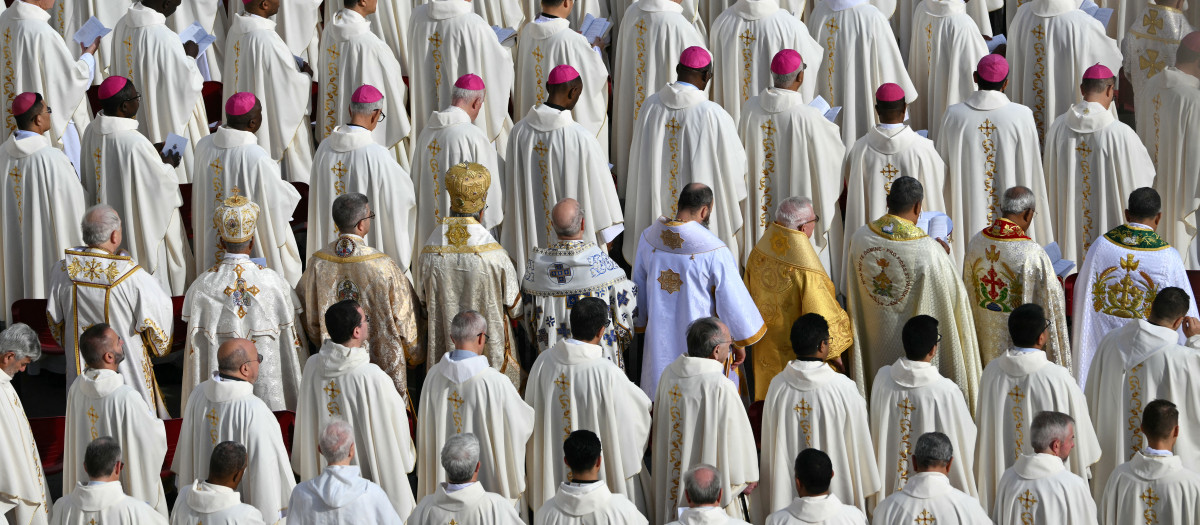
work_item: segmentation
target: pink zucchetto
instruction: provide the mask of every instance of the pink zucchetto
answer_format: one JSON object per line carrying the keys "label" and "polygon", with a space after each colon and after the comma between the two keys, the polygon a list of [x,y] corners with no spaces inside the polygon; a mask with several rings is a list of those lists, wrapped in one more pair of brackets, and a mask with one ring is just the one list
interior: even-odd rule
{"label": "pink zucchetto", "polygon": [[466,74],[458,78],[454,85],[456,88],[473,91],[479,91],[485,89],[484,81],[478,76],[474,74]]}
{"label": "pink zucchetto", "polygon": [[1185,36],[1180,42],[1180,47],[1187,49],[1193,52],[1200,52],[1200,31],[1194,31]]}
{"label": "pink zucchetto", "polygon": [[356,103],[364,103],[368,104],[377,102],[383,99],[383,95],[376,87],[365,84],[355,90],[352,95],[351,102]]}
{"label": "pink zucchetto", "polygon": [[565,83],[581,77],[576,69],[569,65],[564,64],[555,67],[550,73],[548,77],[547,84],[554,85]]}
{"label": "pink zucchetto", "polygon": [[880,102],[894,102],[904,100],[905,94],[902,88],[898,85],[894,83],[885,83],[878,88],[875,94],[876,100]]}
{"label": "pink zucchetto", "polygon": [[779,75],[788,75],[795,72],[801,68],[804,64],[802,57],[796,50],[790,49],[784,49],[775,54],[770,65],[772,73]]}
{"label": "pink zucchetto", "polygon": [[980,79],[986,82],[1001,82],[1006,79],[1009,73],[1009,64],[1003,56],[996,54],[988,54],[979,61],[977,68],[977,72]]}
{"label": "pink zucchetto", "polygon": [[694,69],[701,69],[710,65],[712,61],[710,53],[702,47],[698,46],[692,46],[685,49],[681,54],[679,62],[683,66]]}
{"label": "pink zucchetto", "polygon": [[1116,77],[1111,70],[1102,64],[1097,63],[1085,70],[1083,77],[1084,80],[1095,79],[1108,79]]}
{"label": "pink zucchetto", "polygon": [[14,98],[11,107],[11,111],[14,116],[22,115],[30,110],[37,100],[37,94],[32,92],[24,92]]}
{"label": "pink zucchetto", "polygon": [[114,96],[124,88],[125,88],[129,81],[127,78],[120,76],[114,75],[106,78],[98,88],[99,100],[106,100]]}
{"label": "pink zucchetto", "polygon": [[252,93],[246,92],[240,92],[231,96],[227,101],[225,105],[225,111],[227,115],[238,116],[246,114],[254,108],[258,101]]}

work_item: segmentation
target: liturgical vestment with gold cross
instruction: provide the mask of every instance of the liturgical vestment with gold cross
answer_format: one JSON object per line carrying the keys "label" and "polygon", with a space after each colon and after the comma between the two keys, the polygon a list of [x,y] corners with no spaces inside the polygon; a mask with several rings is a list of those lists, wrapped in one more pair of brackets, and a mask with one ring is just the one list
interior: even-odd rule
{"label": "liturgical vestment with gold cross", "polygon": [[953,487],[948,477],[941,473],[932,471],[914,474],[901,491],[894,493],[878,505],[874,512],[872,523],[878,525],[967,525],[991,523],[987,513],[977,499]]}

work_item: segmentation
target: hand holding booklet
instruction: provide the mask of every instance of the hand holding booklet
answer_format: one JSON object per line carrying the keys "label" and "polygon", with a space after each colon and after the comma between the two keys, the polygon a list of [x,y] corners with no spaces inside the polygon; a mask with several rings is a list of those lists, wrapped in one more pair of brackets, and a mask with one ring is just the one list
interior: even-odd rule
{"label": "hand holding booklet", "polygon": [[91,16],[85,23],[74,35],[72,39],[76,42],[83,46],[90,46],[97,38],[102,37],[112,32],[112,29],[105,27],[95,16]]}
{"label": "hand holding booklet", "polygon": [[198,47],[198,54],[204,52],[216,40],[215,36],[208,33],[198,21],[197,21],[183,30],[179,35],[181,43],[185,43],[190,41],[196,43]]}
{"label": "hand holding booklet", "polygon": [[829,103],[824,98],[817,94],[814,99],[809,104],[810,106],[820,110],[827,120],[836,123],[835,119],[841,111],[842,106],[831,107]]}

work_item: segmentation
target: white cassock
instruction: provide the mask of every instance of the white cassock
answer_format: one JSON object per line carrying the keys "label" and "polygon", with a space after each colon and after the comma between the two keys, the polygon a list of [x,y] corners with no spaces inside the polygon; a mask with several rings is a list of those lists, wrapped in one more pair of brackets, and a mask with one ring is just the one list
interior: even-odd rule
{"label": "white cassock", "polygon": [[[1131,20],[1134,26],[1126,26],[1128,31],[1120,42],[1123,59],[1123,73],[1133,87],[1135,113],[1138,118],[1137,132],[1153,158],[1157,163],[1158,139],[1154,136],[1158,126],[1150,124],[1151,116],[1156,108],[1153,99],[1163,84],[1150,81],[1160,75],[1170,66],[1174,66],[1179,41],[1195,29],[1188,23],[1185,13],[1174,8],[1149,2],[1138,16]],[[1169,108],[1173,112],[1179,108]]]}
{"label": "white cassock", "polygon": [[62,489],[65,496],[76,489],[78,484],[89,480],[84,467],[85,450],[92,441],[103,436],[111,437],[120,443],[122,468],[119,480],[130,496],[149,505],[163,517],[167,517],[167,504],[160,475],[167,449],[167,438],[164,424],[136,390],[125,384],[124,378],[116,371],[89,369],[71,385],[68,393],[63,453]]}
{"label": "white cassock", "polygon": [[1005,471],[1015,463],[1020,455],[1032,454],[1032,421],[1040,411],[1053,411],[1065,413],[1074,419],[1075,440],[1076,446],[1068,459],[1068,470],[1080,476],[1090,476],[1088,468],[1101,457],[1101,449],[1091,421],[1086,400],[1068,369],[1048,361],[1044,351],[1013,349],[993,359],[985,369],[976,413],[980,438],[976,452],[975,470],[981,504],[988,509],[998,501],[997,487]]}
{"label": "white cassock", "polygon": [[1104,490],[1104,495],[1098,503],[1100,524],[1115,525],[1140,522],[1152,515],[1160,524],[1181,525],[1196,523],[1200,518],[1200,474],[1183,464],[1178,456],[1160,455],[1163,451],[1142,450],[1134,454],[1133,459],[1117,468]]}
{"label": "white cassock", "polygon": [[903,487],[916,472],[911,457],[918,438],[927,432],[942,432],[950,438],[954,451],[954,459],[948,476],[953,487],[974,497],[978,494],[973,469],[977,431],[971,412],[959,387],[952,381],[942,376],[930,363],[909,360],[901,356],[891,365],[881,367],[873,381],[870,400],[870,427],[881,485],[878,497],[880,501]]}
{"label": "white cassock", "polygon": [[26,131],[21,137],[11,135],[0,147],[0,171],[3,175],[3,197],[0,201],[0,217],[7,226],[0,231],[0,263],[3,279],[0,283],[1,308],[0,319],[10,324],[11,306],[15,301],[27,298],[45,298],[51,266],[61,258],[63,251],[81,243],[80,222],[87,205],[75,170],[63,152],[53,147],[45,136]]}
{"label": "white cassock", "polygon": [[[184,0],[172,16],[168,17],[166,23],[174,32],[179,33],[185,30],[195,22],[199,22],[206,32],[217,38],[196,60],[198,66],[205,76],[205,80],[222,81],[222,69],[228,23],[228,13],[223,2],[212,2],[205,0]],[[56,2],[58,6],[67,2]]]}
{"label": "white cassock", "polygon": [[[921,525],[971,525],[992,523],[987,513],[975,498],[954,488],[951,484],[948,477],[939,472],[923,472],[913,474],[902,490],[893,494],[880,503],[874,510],[872,525],[906,525],[915,523]],[[953,451],[957,460],[958,451]]]}
{"label": "white cassock", "polygon": [[183,295],[195,274],[192,254],[179,210],[182,200],[174,167],[162,162],[160,153],[146,137],[137,131],[138,123],[133,118],[111,117],[100,112],[80,141],[86,161],[81,164],[80,176],[87,205],[102,203],[114,208],[122,220],[123,245],[137,262],[159,282],[171,295]]}
{"label": "white cassock", "polygon": [[[483,486],[509,500],[511,508],[524,493],[526,486],[525,466],[527,445],[535,424],[535,411],[520,396],[509,377],[489,365],[487,357],[480,354],[457,361],[450,358],[453,352],[447,352],[436,365],[429,368],[418,413],[417,451],[420,458],[437,458],[448,437],[461,433],[474,433],[480,440],[480,450],[478,479]],[[435,493],[446,479],[446,471],[438,461],[423,460],[418,465],[418,499]],[[420,508],[412,517],[420,515]],[[432,523],[426,520],[415,523]]]}
{"label": "white cassock", "polygon": [[[693,466],[700,463],[713,464],[720,472],[723,492],[719,505],[726,510],[715,509],[721,516],[743,516],[745,510],[737,498],[748,484],[759,481],[759,466],[754,448],[752,430],[735,385],[726,377],[723,363],[712,359],[681,355],[663,371],[661,385],[654,402],[656,409],[652,423],[653,445],[650,467],[653,474],[653,495],[654,507],[649,516],[654,523],[665,523],[677,517],[677,509],[687,506],[682,475]],[[718,518],[710,523],[722,523]]]}
{"label": "white cassock", "polygon": [[[389,507],[405,519],[416,505],[408,477],[415,465],[415,449],[409,431],[405,400],[397,390],[389,375],[370,362],[370,352],[365,348],[349,348],[326,339],[319,353],[307,360],[302,381],[293,442],[291,465],[304,481],[328,474],[330,468],[317,448],[323,429],[334,420],[348,421],[354,429],[355,453],[350,465],[361,471],[361,476],[381,486]],[[339,480],[345,476],[335,475],[329,476]],[[342,513],[343,518],[355,517]]]}
{"label": "white cassock", "polygon": [[297,319],[303,308],[292,286],[275,271],[258,265],[243,254],[227,254],[219,263],[197,277],[184,299],[182,317],[188,324],[185,346],[184,368],[181,391],[188,394],[217,370],[218,346],[232,338],[251,339],[265,359],[259,366],[259,375],[254,385],[254,394],[261,399],[273,410],[295,410],[297,391],[300,385],[302,356],[307,356],[307,348],[302,344],[301,331]]}
{"label": "white cassock", "polygon": [[[69,3],[77,4],[68,10],[72,18],[67,24],[71,32],[63,36],[73,50],[76,44],[72,38],[75,32],[79,30],[92,16],[96,17],[106,28],[113,28],[124,15],[129,7],[134,4],[134,0],[75,0]],[[123,56],[123,50],[118,51],[119,42],[115,34],[102,38],[95,54],[97,70],[102,75],[96,75],[93,82],[98,85],[105,76],[112,75],[111,66]]]}
{"label": "white cassock", "polygon": [[433,523],[454,523],[458,525],[524,525],[511,500],[496,493],[486,492],[481,482],[474,482],[464,488],[448,493],[446,489],[446,483],[439,483],[434,493],[423,498],[407,521],[407,525],[421,525]]}
{"label": "white cassock", "polygon": [[372,222],[369,235],[372,245],[392,258],[402,270],[407,270],[411,262],[417,199],[414,193],[412,179],[406,169],[398,163],[394,154],[374,140],[371,132],[358,126],[344,125],[335,128],[318,148],[313,163],[308,206],[307,259],[339,236],[331,215],[334,200],[340,195],[353,192],[362,193],[368,197],[371,209],[377,216]]}
{"label": "white cassock", "polygon": [[812,524],[835,525],[867,525],[867,519],[865,514],[855,506],[843,504],[833,493],[820,496],[797,498],[786,507],[769,515],[765,520],[765,525],[808,525]]}
{"label": "white cassock", "polygon": [[1072,206],[1056,206],[1047,213],[1055,230],[1054,235],[1062,250],[1062,258],[1081,262],[1089,248],[1101,235],[1124,222],[1123,211],[1129,195],[1137,188],[1151,186],[1155,178],[1154,164],[1134,130],[1122,122],[1100,104],[1093,102],[1080,102],[1070,107],[1066,113],[1056,119],[1047,132],[1043,161],[1045,173],[1051,174],[1047,188],[1047,200],[1054,203],[1073,202]]}
{"label": "white cassock", "polygon": [[6,446],[0,448],[0,473],[0,519],[8,519],[10,523],[37,525],[46,525],[50,517],[50,500],[49,490],[42,468],[42,462],[21,400],[12,384],[12,377],[0,369],[0,432]]}
{"label": "white cassock", "polygon": [[487,85],[484,102],[474,125],[478,126],[501,155],[506,149],[508,132],[512,127],[508,106],[514,79],[514,64],[511,50],[500,45],[490,23],[472,12],[472,7],[488,3],[463,0],[431,0],[414,8],[409,31],[409,78],[412,127],[414,135],[419,136],[425,127],[430,114],[450,105],[453,86],[459,77],[468,73],[478,75]]}
{"label": "white cassock", "polygon": [[918,93],[905,68],[902,57],[885,14],[866,0],[826,0],[817,6],[825,13],[819,14],[815,9],[807,22],[810,34],[815,35],[817,44],[823,47],[826,56],[820,63],[820,67],[807,72],[806,76],[817,83],[817,92],[833,106],[842,106],[841,136],[844,144],[849,146],[874,127],[877,120],[873,110],[876,90],[884,83],[896,83],[904,90],[906,102],[911,103],[918,98]]}
{"label": "white cassock", "polygon": [[677,214],[678,194],[689,183],[700,182],[712,189],[715,199],[710,217],[712,233],[733,253],[739,253],[738,231],[742,228],[742,206],[747,194],[745,153],[737,133],[736,123],[721,106],[708,100],[706,93],[689,84],[676,82],[663,87],[646,101],[634,130],[624,192],[630,234],[624,237],[622,252],[627,261],[636,253],[640,234],[662,216],[673,217]]}
{"label": "white cassock", "polygon": [[295,484],[280,426],[271,410],[260,399],[253,395],[253,384],[243,381],[220,378],[215,372],[211,379],[197,386],[190,396],[184,409],[182,427],[171,470],[177,474],[177,487],[190,486],[192,480],[207,479],[210,457],[214,446],[225,441],[236,441],[247,448],[248,462],[239,490],[245,502],[258,509],[268,524],[282,522],[287,514],[288,500]]}
{"label": "white cassock", "polygon": [[1030,108],[1011,102],[1002,91],[978,90],[961,102],[948,108],[935,142],[936,148],[947,167],[943,196],[946,203],[945,211],[954,222],[956,231],[962,232],[959,242],[951,243],[951,254],[959,265],[964,261],[965,253],[970,236],[988,227],[1001,216],[999,201],[1004,191],[1019,184],[1033,190],[1036,212],[1029,233],[1041,246],[1054,241],[1054,234],[1051,221],[1054,211],[1049,207],[1046,189],[1047,183],[1042,170],[1041,145],[1036,139],[1036,128]]}
{"label": "white cassock", "polygon": [[[407,509],[398,513],[388,495],[380,486],[361,476],[359,465],[331,466],[325,466],[321,475],[295,486],[289,504],[289,523],[296,525],[337,525],[349,523],[366,523],[386,525],[402,525],[404,520],[415,505],[404,473],[397,471],[397,475],[405,480],[403,497],[407,500]],[[404,414],[403,404],[398,404],[399,413]],[[387,386],[392,387],[390,379],[385,375]],[[358,443],[356,439],[355,446],[357,451]],[[407,428],[402,431],[407,435]]]}
{"label": "white cassock", "polygon": [[241,502],[241,494],[227,487],[210,484],[202,480],[197,480],[192,484],[179,488],[176,502],[171,515],[171,525],[263,525],[261,513],[252,506]]}
{"label": "white cassock", "polygon": [[[710,29],[708,49],[713,50],[713,67],[712,92],[713,100],[727,110],[735,122],[740,120],[743,105],[752,97],[773,85],[771,67],[772,57],[782,49],[792,49],[800,54],[805,65],[815,72],[824,58],[823,48],[810,36],[808,29],[800,19],[780,6],[778,0],[738,0],[716,19]],[[815,95],[818,83],[814,75],[807,75],[799,89],[804,103],[811,101]]]}
{"label": "white cassock", "polygon": [[1019,8],[1008,26],[1007,58],[1011,66],[1007,91],[1013,101],[1029,107],[1033,112],[1039,139],[1045,144],[1049,144],[1047,135],[1051,122],[1081,99],[1079,84],[1086,69],[1099,63],[1116,72],[1121,64],[1121,54],[1116,42],[1105,34],[1105,28],[1089,14],[1079,9],[1075,0],[1031,0]]}
{"label": "white cassock", "polygon": [[[1154,185],[1162,199],[1162,217],[1159,225],[1163,237],[1186,256],[1185,263],[1194,258],[1189,248],[1197,232],[1197,211],[1200,207],[1200,178],[1191,175],[1200,172],[1200,165],[1195,154],[1200,136],[1195,133],[1200,127],[1200,79],[1169,66],[1157,81],[1151,82],[1147,89],[1153,93],[1151,102],[1152,118],[1145,118],[1142,122],[1153,123],[1153,155],[1156,159],[1158,175]],[[1146,113],[1140,109],[1136,116],[1141,117]],[[1188,265],[1195,266],[1197,261],[1191,261]],[[1139,127],[1150,128],[1150,124]]]}
{"label": "white cassock", "polygon": [[728,515],[726,511],[718,507],[707,507],[687,508],[681,508],[676,521],[669,522],[668,525],[751,525],[747,522]]}
{"label": "white cassock", "polygon": [[218,246],[219,234],[213,225],[212,216],[223,201],[237,193],[258,205],[260,209],[254,232],[254,245],[251,256],[264,258],[267,266],[275,271],[294,287],[302,275],[302,264],[295,235],[289,222],[300,199],[299,191],[281,177],[279,164],[258,143],[253,133],[222,126],[214,133],[197,144],[195,173],[197,182],[193,185],[192,202],[194,244],[197,275],[219,263],[225,254]]}
{"label": "white cassock", "polygon": [[50,525],[92,525],[101,523],[112,525],[167,525],[167,517],[144,502],[124,494],[120,480],[95,484],[87,482],[79,483],[74,491],[54,503]]}
{"label": "white cassock", "polygon": [[[1090,411],[1102,449],[1106,452],[1093,467],[1093,496],[1100,501],[1110,476],[1126,462],[1134,460],[1147,444],[1141,429],[1141,416],[1145,406],[1154,399],[1179,400],[1193,399],[1199,386],[1191,380],[1200,364],[1195,357],[1200,345],[1200,337],[1189,338],[1187,346],[1178,344],[1178,334],[1172,329],[1152,324],[1143,319],[1135,319],[1109,332],[1101,341],[1091,366],[1085,391]],[[1194,432],[1182,432],[1173,450],[1190,468],[1200,457],[1200,437]],[[1200,414],[1190,410],[1180,413],[1180,427],[1189,429],[1200,428]]]}
{"label": "white cassock", "polygon": [[650,397],[655,395],[660,376],[676,358],[687,354],[685,337],[688,325],[697,319],[716,315],[728,328],[734,345],[744,347],[754,344],[766,334],[766,326],[737,269],[735,257],[712,232],[696,221],[679,222],[660,217],[652,226],[641,232],[632,280],[639,291],[639,306],[635,320],[636,330],[646,332],[640,386]]}
{"label": "white cassock", "polygon": [[390,150],[394,159],[407,171],[409,167],[409,155],[406,142],[411,130],[406,103],[407,88],[402,80],[402,68],[393,51],[380,37],[371,32],[369,21],[353,10],[342,9],[327,23],[321,38],[319,62],[314,69],[319,81],[318,100],[320,108],[315,108],[317,124],[317,138],[319,142],[331,136],[339,125],[348,124],[350,117],[349,108],[352,96],[359,86],[370,85],[376,88],[384,95],[382,111],[386,116],[371,133],[375,142]]}
{"label": "white cassock", "polygon": [[854,381],[839,373],[822,361],[795,361],[788,364],[771,382],[763,408],[760,498],[753,507],[760,520],[767,515],[787,507],[797,496],[794,465],[797,456],[803,449],[814,448],[825,451],[833,462],[835,475],[829,489],[840,499],[866,512],[868,507],[868,498],[876,495],[880,488],[880,478],[868,423],[867,404]]}
{"label": "white cassock", "polygon": [[[320,36],[321,0],[291,0],[279,3],[279,11],[269,19],[277,24],[276,31],[287,46],[292,54],[310,63],[316,63]],[[234,0],[228,0],[227,8],[231,10],[230,15],[234,17],[246,14],[245,2],[239,3]]]}
{"label": "white cassock", "polygon": [[[1167,287],[1179,287],[1190,296],[1188,316],[1197,317],[1197,307],[1188,276],[1178,252],[1148,226],[1135,223],[1127,223],[1116,227],[1092,245],[1079,268],[1074,290],[1071,340],[1073,372],[1081,386],[1085,386],[1091,362],[1103,335],[1125,324],[1128,320],[1148,317],[1155,292]],[[1180,345],[1185,339],[1181,328],[1178,338]]]}
{"label": "white cassock", "polygon": [[[408,34],[412,10],[415,2],[382,2],[376,4],[377,12],[365,18],[370,24],[370,30],[387,44],[391,48],[393,55],[399,62],[402,76],[408,77]],[[331,27],[337,13],[343,9],[344,2],[324,2],[324,23],[327,29]]]}
{"label": "white cassock", "polygon": [[559,65],[570,65],[577,71],[583,84],[582,91],[575,107],[571,109],[572,118],[587,130],[598,142],[606,159],[609,151],[609,124],[607,112],[609,104],[609,73],[601,55],[583,35],[573,30],[568,19],[558,18],[539,18],[521,28],[518,45],[514,48],[516,73],[513,100],[514,113],[519,115],[547,102],[546,82],[551,71]]}
{"label": "white cassock", "polygon": [[255,15],[234,15],[228,34],[223,69],[223,89],[222,100],[227,100],[237,92],[251,92],[257,97],[262,107],[262,123],[256,134],[259,145],[269,152],[271,159],[280,162],[284,179],[293,182],[308,182],[313,152],[310,126],[311,78],[299,70],[293,52],[276,31],[276,22]]}
{"label": "white cassock", "polygon": [[1063,460],[1054,455],[1046,453],[1023,454],[1002,476],[990,514],[995,523],[1006,524],[1029,523],[1066,523],[1084,525],[1093,525],[1097,523],[1097,510],[1087,482],[1078,475],[1066,469]]}
{"label": "white cassock", "polygon": [[980,60],[990,52],[977,27],[965,11],[967,5],[961,0],[923,0],[917,5],[912,24],[913,32],[908,56],[909,70],[914,87],[920,95],[907,110],[911,118],[909,124],[916,129],[928,129],[931,140],[937,140],[946,109],[969,98],[975,90],[972,74]]}
{"label": "white cassock", "polygon": [[[643,471],[643,459],[648,443],[651,421],[650,410],[651,400],[610,361],[604,357],[602,347],[572,339],[563,339],[540,355],[531,369],[524,396],[535,412],[533,433],[529,443],[526,471],[529,480],[526,500],[535,512],[553,498],[568,500],[572,498],[555,496],[557,489],[560,494],[568,488],[569,470],[564,463],[563,441],[575,430],[589,430],[597,434],[604,449],[599,481],[610,491],[631,502],[639,502],[637,509],[646,510],[639,474]],[[572,507],[562,500],[557,510],[565,512]]]}
{"label": "white cassock", "polygon": [[162,394],[156,384],[151,358],[164,356],[169,352],[173,326],[171,299],[154,278],[139,266],[128,256],[114,255],[95,248],[78,247],[65,251],[65,257],[52,267],[47,294],[47,319],[54,337],[68,353],[66,368],[66,384],[70,385],[86,366],[77,351],[79,335],[95,323],[106,322],[127,343],[126,359],[119,365],[126,384],[134,388],[162,419],[169,418]]}
{"label": "white cassock", "polygon": [[506,221],[500,237],[501,244],[513,259],[517,275],[524,275],[527,259],[535,247],[551,245],[558,240],[552,228],[550,212],[561,199],[569,197],[578,200],[584,215],[583,238],[601,245],[610,242],[624,230],[624,218],[608,164],[606,151],[585,126],[574,121],[572,111],[556,109],[542,104],[529,109],[525,117],[513,128],[503,169],[503,184],[506,195],[503,204]]}
{"label": "white cassock", "polygon": [[197,60],[188,56],[181,45],[179,35],[167,27],[164,15],[137,2],[131,6],[115,27],[112,35],[101,41],[118,42],[111,50],[116,54],[110,65],[109,75],[123,76],[132,80],[142,98],[137,117],[139,131],[154,143],[164,142],[171,132],[189,140],[181,152],[181,163],[176,169],[180,183],[193,182],[194,151],[198,142],[210,132],[202,92],[204,79],[197,65]]}
{"label": "white cassock", "polygon": [[594,482],[585,484],[562,482],[557,493],[536,512],[533,523],[537,525],[610,525],[624,524],[633,525],[647,525],[648,521],[635,504],[623,495],[612,493],[604,482]]}

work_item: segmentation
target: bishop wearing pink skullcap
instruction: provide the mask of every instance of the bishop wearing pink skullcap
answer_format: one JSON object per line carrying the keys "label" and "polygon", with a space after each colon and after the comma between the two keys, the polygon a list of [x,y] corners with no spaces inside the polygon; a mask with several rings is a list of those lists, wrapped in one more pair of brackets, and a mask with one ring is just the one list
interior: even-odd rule
{"label": "bishop wearing pink skullcap", "polygon": [[[1173,245],[1179,248],[1186,261],[1192,261],[1196,256],[1192,250],[1182,248],[1190,245],[1195,235],[1194,230],[1190,231],[1191,219],[1197,206],[1195,198],[1200,194],[1200,181],[1190,174],[1197,161],[1200,142],[1192,132],[1200,128],[1200,92],[1196,89],[1200,84],[1200,31],[1187,34],[1178,46],[1174,66],[1165,68],[1160,77],[1148,84],[1146,91],[1158,95],[1158,103],[1151,102],[1137,108],[1138,128],[1158,137],[1152,142],[1144,141],[1157,164],[1158,172],[1154,185],[1162,197],[1164,216],[1158,231]],[[1143,126],[1142,122],[1156,122],[1155,126]]]}

